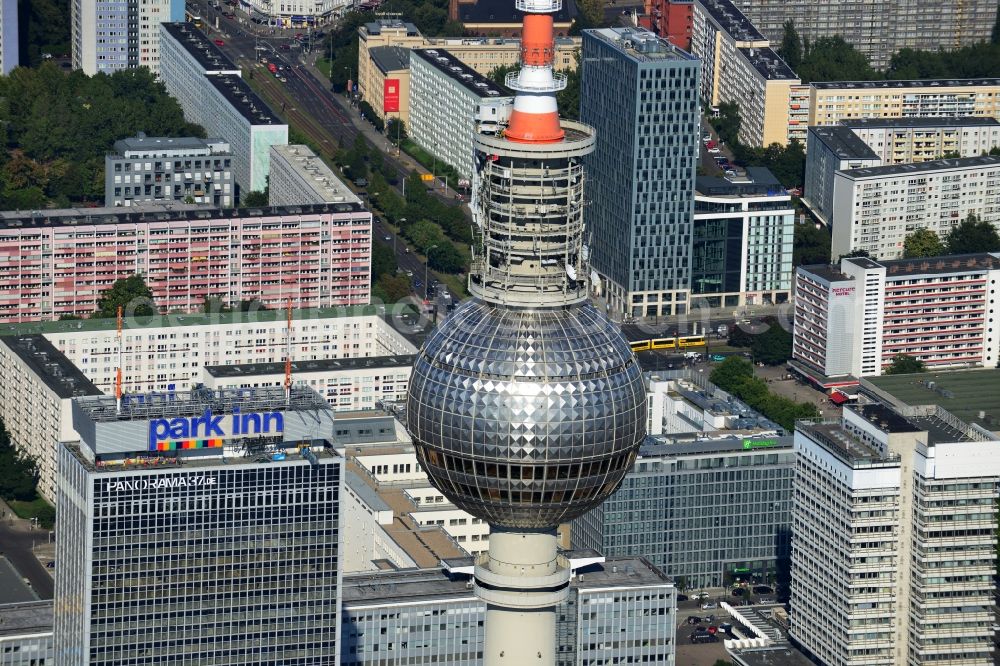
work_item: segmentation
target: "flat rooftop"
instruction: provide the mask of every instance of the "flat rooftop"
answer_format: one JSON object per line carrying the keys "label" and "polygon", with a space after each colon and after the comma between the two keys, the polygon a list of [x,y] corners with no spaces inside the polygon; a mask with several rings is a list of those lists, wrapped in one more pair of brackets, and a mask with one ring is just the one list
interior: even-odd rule
{"label": "flat rooftop", "polygon": [[678,48],[665,39],[643,28],[621,27],[614,27],[600,29],[584,30],[584,35],[591,35],[603,41],[636,62],[643,63],[669,61],[698,61],[696,57]]}
{"label": "flat rooftop", "polygon": [[[983,271],[1000,269],[1000,253],[975,253],[960,255],[947,255],[939,257],[912,259],[885,260],[877,262],[870,260],[864,260],[874,264],[884,266],[886,270],[886,279],[888,283],[896,279],[911,279],[913,275],[947,274],[956,272]],[[850,258],[846,260],[867,267],[867,264],[859,263],[859,258]]]}
{"label": "flat rooftop", "polygon": [[794,437],[790,435],[776,436],[751,435],[743,437],[731,436],[714,439],[681,440],[668,442],[661,437],[648,437],[640,447],[639,458],[711,455],[752,451],[756,453],[762,453],[773,450],[789,450],[793,447]]}
{"label": "flat rooftop", "polygon": [[[900,459],[895,454],[884,455],[844,429],[840,423],[811,423],[801,422],[796,424],[796,428],[811,439],[822,444],[824,448],[850,466],[867,466],[883,464],[890,465],[898,465]],[[908,431],[917,432],[917,428],[907,422]]]}
{"label": "flat rooftop", "polygon": [[[307,183],[314,193],[318,201],[333,203],[348,202],[362,205],[361,200],[333,171],[330,167],[307,146],[293,144],[289,145],[271,145],[272,155],[276,155],[290,165],[303,182]],[[272,156],[272,182],[274,178],[275,163]]]}
{"label": "flat rooftop", "polygon": [[409,69],[410,49],[397,46],[377,46],[369,49],[369,56],[376,66],[385,74],[395,71],[405,70]]}
{"label": "flat rooftop", "polygon": [[740,198],[754,196],[784,196],[790,201],[790,195],[770,170],[765,167],[747,167],[745,171],[746,177],[732,179],[713,176],[697,176],[696,181],[696,194],[716,197],[720,196]]}
{"label": "flat rooftop", "polygon": [[831,126],[815,126],[809,127],[809,133],[813,136],[828,150],[832,152],[838,159],[861,159],[880,160],[879,156],[846,125],[833,125]]}
{"label": "flat rooftop", "polygon": [[[292,361],[292,375],[322,372],[351,371],[355,370],[412,367],[416,355],[393,355],[389,356]],[[282,362],[273,363],[257,363],[237,365],[206,366],[204,370],[214,377],[226,378],[262,376],[284,374],[286,365]]]}
{"label": "flat rooftop", "polygon": [[768,47],[757,47],[745,48],[741,47],[738,50],[765,80],[799,80],[797,75],[781,58],[774,50]]}
{"label": "flat rooftop", "polygon": [[[475,598],[473,590],[467,584],[473,577],[463,574],[449,574],[444,567],[343,575],[343,595],[344,611],[349,612],[354,608],[375,605],[388,605],[453,598]],[[670,584],[671,580],[642,557],[607,558],[607,559],[576,570],[577,574],[583,574],[585,579],[581,582],[578,575],[571,578],[571,586],[576,588],[633,587]],[[449,560],[449,564],[462,564],[459,560]],[[466,558],[468,567],[473,565],[472,558]],[[562,553],[569,557],[572,552]]]}
{"label": "flat rooftop", "polygon": [[728,655],[734,659],[737,666],[814,666],[816,665],[803,654],[789,644],[755,648],[731,648]]}
{"label": "flat rooftop", "polygon": [[53,629],[53,601],[48,599],[43,601],[12,603],[0,605],[0,638],[6,638],[28,634],[51,633]]}
{"label": "flat rooftop", "polygon": [[1000,126],[1000,121],[993,117],[971,116],[951,116],[949,117],[918,117],[896,118],[865,118],[841,120],[840,124],[853,129],[894,128],[935,128]]}
{"label": "flat rooftop", "polygon": [[239,75],[240,70],[206,35],[186,22],[174,23],[161,23],[161,29],[165,31],[179,43],[199,64],[206,72],[226,72]]}
{"label": "flat rooftop", "polygon": [[103,395],[102,391],[95,386],[65,355],[43,336],[39,334],[16,336],[0,336],[0,340],[41,380],[61,399],[89,396]]}
{"label": "flat rooftop", "polygon": [[249,86],[240,76],[229,74],[209,74],[206,78],[223,96],[229,104],[253,126],[281,126],[286,125]]}
{"label": "flat rooftop", "polygon": [[415,36],[419,35],[419,31],[413,23],[404,21],[397,19],[379,19],[381,20],[365,23],[362,27],[368,34],[375,35],[381,34],[382,30],[404,30],[407,35]]}
{"label": "flat rooftop", "polygon": [[735,41],[767,41],[767,39],[737,7],[729,0],[699,0],[697,1],[722,29]]}
{"label": "flat rooftop", "polygon": [[901,375],[888,375],[861,378],[861,390],[888,400],[893,404],[902,407],[906,406],[935,405],[939,406],[966,423],[975,423],[991,431],[1000,431],[1000,369],[978,369],[946,372],[929,372]]}
{"label": "flat rooftop", "polygon": [[125,153],[138,153],[136,157],[141,156],[174,153],[180,154],[194,152],[201,154],[230,154],[230,145],[222,139],[216,138],[203,139],[196,137],[148,137],[140,132],[138,136],[122,139],[115,142],[114,148],[119,154],[114,157],[133,157]]}
{"label": "flat rooftop", "polygon": [[514,93],[505,87],[478,73],[446,50],[440,49],[428,48],[424,49],[413,49],[411,57],[415,57],[444,73],[474,95],[481,98],[494,98],[513,97]]}
{"label": "flat rooftop", "polygon": [[939,79],[905,80],[850,81],[814,82],[809,85],[817,89],[880,89],[903,88],[931,88],[956,87],[1000,86],[1000,78],[976,78],[974,79]]}
{"label": "flat rooftop", "polygon": [[907,175],[940,171],[947,171],[963,169],[984,169],[1000,167],[1000,156],[974,156],[976,157],[940,159],[922,162],[871,167],[844,170],[839,172],[850,178],[855,179],[874,177]]}
{"label": "flat rooftop", "polygon": [[127,208],[111,207],[48,209],[29,211],[0,211],[0,230],[39,227],[52,227],[106,225],[144,224],[177,221],[210,224],[215,220],[243,219],[256,217],[331,214],[345,214],[367,212],[362,204],[355,202],[339,202],[275,207],[218,209],[202,207],[195,204],[143,204]]}
{"label": "flat rooftop", "polygon": [[837,265],[820,264],[799,266],[796,270],[821,279],[827,282],[835,282],[848,281],[853,278],[842,272]]}

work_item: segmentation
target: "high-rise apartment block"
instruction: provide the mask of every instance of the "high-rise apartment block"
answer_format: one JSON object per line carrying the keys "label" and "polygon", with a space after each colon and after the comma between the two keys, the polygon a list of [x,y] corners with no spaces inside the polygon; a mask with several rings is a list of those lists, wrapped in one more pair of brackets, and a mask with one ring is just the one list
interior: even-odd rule
{"label": "high-rise apartment block", "polygon": [[6,75],[19,65],[19,37],[18,14],[18,0],[0,0],[0,75]]}
{"label": "high-rise apartment block", "polygon": [[368,102],[376,116],[386,124],[392,117],[401,120],[405,125],[409,126],[410,49],[394,46],[372,47],[368,53],[372,65],[364,71],[366,78],[360,79],[361,73],[359,68],[359,86],[361,97]]}
{"label": "high-rise apartment block", "polygon": [[571,537],[574,547],[593,548],[610,556],[642,555],[685,589],[727,586],[738,579],[776,582],[790,557],[791,487],[795,464],[790,436],[728,436],[718,438],[651,442],[643,445],[638,457],[618,490],[599,507],[573,523]]}
{"label": "high-rise apartment block", "polygon": [[59,450],[59,497],[54,642],[61,666],[185,663],[334,666],[339,663],[342,458],[332,449],[334,418],[327,402],[312,390],[293,387],[288,395],[281,389],[176,392],[166,396],[131,396],[117,405],[114,396],[84,397],[73,402],[73,428],[81,434],[80,444],[62,444]]}
{"label": "high-rise apartment block", "polygon": [[1000,478],[1000,438],[980,425],[966,423],[938,406],[915,407],[901,413],[877,402],[845,407],[840,423],[799,423],[795,435],[796,459],[792,521],[791,636],[809,653],[827,666],[930,666],[934,664],[992,665],[996,557],[997,501]]}
{"label": "high-rise apartment block", "polygon": [[350,189],[333,171],[330,167],[306,145],[272,145],[270,149],[270,167],[268,185],[269,205],[274,206],[290,206],[308,204],[339,203],[348,203],[361,204],[361,200]]}
{"label": "high-rise apartment block", "polygon": [[679,48],[690,52],[693,30],[693,0],[644,0],[644,14],[639,17],[639,25],[666,39]]}
{"label": "high-rise apartment block", "polygon": [[0,213],[0,252],[8,257],[8,265],[0,271],[0,323],[52,320],[67,315],[87,316],[93,313],[102,294],[120,278],[143,274],[156,307],[164,311],[196,312],[205,305],[206,298],[216,297],[231,305],[255,298],[268,307],[283,307],[290,300],[295,308],[308,308],[368,304],[370,288],[371,214],[357,204],[338,204],[235,211],[182,206],[147,205],[128,208],[71,209]]}
{"label": "high-rise apartment block", "polygon": [[700,176],[696,179],[695,204],[691,258],[691,294],[702,298],[712,307],[733,307],[766,303],[776,304],[788,301],[792,285],[792,261],[795,215],[790,195],[770,171],[762,167],[748,167],[745,172],[725,178]]}
{"label": "high-rise apartment block", "polygon": [[944,159],[912,164],[869,167],[839,171],[834,174],[832,209],[831,213],[832,235],[831,256],[837,258],[860,248],[876,259],[895,259],[903,256],[905,237],[918,229],[930,229],[943,238],[971,214],[1000,229],[1000,156],[981,156],[968,158]]}
{"label": "high-rise apartment block", "polygon": [[883,165],[883,159],[863,140],[845,125],[809,127],[806,143],[806,160],[803,201],[813,215],[824,224],[831,225],[834,203],[834,185],[836,173],[845,170],[879,166]]}
{"label": "high-rise apartment block", "polygon": [[235,184],[232,175],[232,158],[228,144],[218,139],[147,137],[141,132],[137,137],[115,141],[115,152],[105,155],[105,205],[109,207],[128,207],[141,202],[151,203],[172,201],[210,205],[217,208],[231,208],[234,203]]}
{"label": "high-rise apartment block", "polygon": [[918,163],[949,157],[976,157],[1000,146],[1000,120],[992,117],[972,116],[957,117],[862,118],[845,120],[841,122],[878,154],[884,164]]}
{"label": "high-rise apartment block", "polygon": [[[979,79],[941,79],[817,82],[795,86],[790,92],[788,116],[789,139],[796,138],[804,144],[808,127],[818,125],[833,125],[846,121],[869,118],[885,119],[900,118],[950,118],[959,117],[1000,118],[1000,78]],[[786,20],[789,14],[781,14],[781,21]]]}
{"label": "high-rise apartment block", "polygon": [[465,178],[470,179],[475,171],[473,141],[475,134],[496,134],[508,120],[513,107],[513,93],[472,69],[447,51],[440,49],[412,49],[410,58],[409,111],[409,133],[413,140],[439,160],[450,165]]}
{"label": "high-rise apartment block", "polygon": [[904,48],[932,51],[951,50],[989,40],[997,14],[997,4],[991,0],[971,0],[958,5],[937,3],[932,0],[918,0],[902,3],[879,0],[861,5],[820,0],[741,0],[740,8],[772,41],[781,42],[785,21],[792,20],[800,36],[813,42],[822,37],[840,36],[868,57],[874,67],[884,70],[893,54]]}
{"label": "high-rise apartment block", "polygon": [[828,388],[841,384],[856,384],[858,377],[880,375],[898,353],[913,356],[932,368],[983,366],[995,367],[1000,356],[1000,334],[994,331],[992,310],[1000,300],[1000,255],[985,253],[887,261],[875,261],[861,257],[840,259],[839,266],[800,266],[796,274],[792,368],[811,382]]}
{"label": "high-rise apartment block", "polygon": [[159,74],[161,58],[159,27],[161,23],[184,21],[185,0],[145,0],[141,3],[127,0],[73,0],[70,4],[71,20],[72,60],[74,69],[80,69],[90,76],[100,73],[110,74],[119,70],[146,67],[155,74]]}
{"label": "high-rise apartment block", "polygon": [[[483,662],[486,604],[472,592],[473,558],[445,560],[439,568],[345,576],[343,587],[343,621],[341,663],[345,666],[379,666],[385,664],[447,664],[451,666],[480,666]],[[606,558],[589,551],[570,551],[565,554],[573,571],[568,598],[558,605],[556,666],[594,666],[615,663],[646,663],[671,666],[675,663],[676,591],[669,579],[646,560],[638,557]]]}
{"label": "high-rise apartment block", "polygon": [[584,31],[581,83],[581,120],[597,129],[596,150],[585,158],[587,214],[591,266],[602,277],[602,292],[613,310],[638,317],[687,313],[690,290],[693,199],[699,144],[698,59],[645,30],[620,28]]}
{"label": "high-rise apartment block", "polygon": [[738,104],[741,121],[738,139],[743,143],[752,146],[767,146],[773,143],[784,145],[788,140],[788,110],[792,88],[800,84],[798,77],[771,47],[769,42],[730,0],[695,0],[691,52],[701,59],[701,97],[706,104],[713,107],[725,102]]}
{"label": "high-rise apartment block", "polygon": [[200,31],[185,23],[165,23],[160,26],[161,58],[160,74],[167,91],[178,100],[187,120],[204,127],[209,136],[219,137],[228,143],[232,152],[233,177],[240,189],[240,197],[251,190],[263,192],[266,187],[269,168],[270,146],[288,144],[288,128],[242,79],[240,70]]}

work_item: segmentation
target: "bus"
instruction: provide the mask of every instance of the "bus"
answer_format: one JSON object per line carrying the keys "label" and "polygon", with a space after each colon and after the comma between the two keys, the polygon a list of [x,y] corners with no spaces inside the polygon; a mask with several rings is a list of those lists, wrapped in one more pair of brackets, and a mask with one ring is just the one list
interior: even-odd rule
{"label": "bus", "polygon": [[633,352],[646,351],[651,349],[651,340],[645,340],[630,342],[630,346]]}
{"label": "bus", "polygon": [[200,29],[202,26],[202,18],[198,15],[188,9],[185,9],[185,17],[187,22],[193,23],[195,27]]}
{"label": "bus", "polygon": [[651,349],[675,349],[677,345],[676,342],[676,338],[671,337],[669,338],[656,338],[651,340]]}
{"label": "bus", "polygon": [[678,338],[678,347],[681,348],[691,347],[706,346],[706,338],[703,334],[698,336],[687,336]]}

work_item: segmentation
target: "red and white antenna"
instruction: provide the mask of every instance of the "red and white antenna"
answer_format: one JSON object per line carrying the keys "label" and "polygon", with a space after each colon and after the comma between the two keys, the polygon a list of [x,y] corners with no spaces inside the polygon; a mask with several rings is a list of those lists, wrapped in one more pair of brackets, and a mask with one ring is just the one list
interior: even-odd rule
{"label": "red and white antenna", "polygon": [[567,86],[566,75],[553,72],[554,55],[553,14],[561,9],[563,0],[515,0],[516,9],[524,12],[521,45],[521,70],[507,74],[506,85],[517,92],[505,136],[510,141],[521,143],[549,143],[561,141],[565,135],[560,125],[555,93]]}
{"label": "red and white antenna", "polygon": [[287,318],[286,341],[285,378],[286,404],[290,404],[290,392],[292,384],[292,300],[288,297],[287,304]]}
{"label": "red and white antenna", "polygon": [[117,309],[117,327],[118,349],[118,366],[116,372],[115,392],[117,412],[121,412],[122,399],[123,359],[123,308],[120,304]]}

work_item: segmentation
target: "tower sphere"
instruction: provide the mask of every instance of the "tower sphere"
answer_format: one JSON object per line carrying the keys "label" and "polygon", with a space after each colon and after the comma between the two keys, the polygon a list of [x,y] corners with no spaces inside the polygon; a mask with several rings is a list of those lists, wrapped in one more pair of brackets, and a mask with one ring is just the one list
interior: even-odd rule
{"label": "tower sphere", "polygon": [[406,419],[420,460],[434,485],[460,508],[496,526],[523,529],[548,529],[584,514],[606,499],[617,487],[632,464],[645,433],[646,395],[639,366],[621,332],[606,316],[587,301],[560,308],[512,308],[473,298],[463,303],[426,341],[415,362],[409,385]]}

